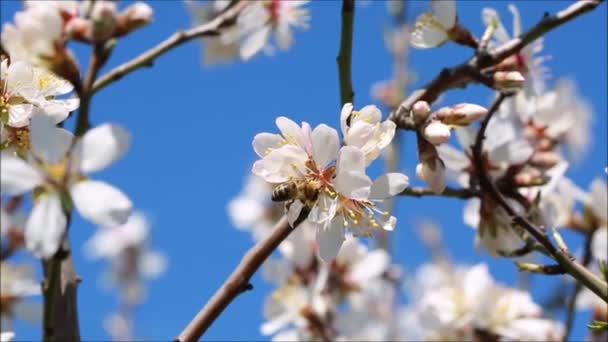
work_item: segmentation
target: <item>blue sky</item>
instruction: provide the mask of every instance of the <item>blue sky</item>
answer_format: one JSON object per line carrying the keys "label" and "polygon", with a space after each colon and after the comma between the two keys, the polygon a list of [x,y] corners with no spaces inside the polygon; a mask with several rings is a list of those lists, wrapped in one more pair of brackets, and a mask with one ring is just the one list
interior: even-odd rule
{"label": "blue sky", "polygon": [[[340,108],[336,62],[340,30],[340,1],[324,1],[311,4],[312,18],[310,30],[296,33],[294,48],[271,57],[260,55],[249,62],[206,68],[200,64],[200,45],[198,41],[188,43],[159,58],[152,67],[137,71],[98,93],[92,101],[91,118],[93,125],[113,121],[131,130],[133,141],[126,158],[95,176],[122,188],[139,208],[152,218],[152,243],[169,257],[169,269],[162,277],[149,283],[148,299],[137,311],[136,335],[145,340],[167,340],[177,335],[229,274],[252,243],[250,236],[233,228],[226,214],[226,203],[238,193],[255,157],[250,143],[257,132],[274,130],[274,118],[279,115],[313,124],[326,123],[337,128]],[[604,3],[597,10],[545,36],[545,53],[553,57],[548,63],[554,79],[570,76],[576,80],[579,92],[591,103],[594,113],[592,141],[588,154],[567,172],[584,189],[594,177],[601,176],[607,163],[606,78],[607,73],[606,8]],[[515,268],[509,260],[495,260],[473,249],[474,232],[461,222],[463,202],[455,199],[424,199],[400,198],[396,213],[400,222],[392,237],[396,261],[410,271],[428,258],[425,248],[414,238],[413,223],[430,217],[443,227],[443,237],[453,258],[462,263],[490,262],[492,275],[502,282],[513,282],[517,276]],[[369,94],[372,83],[391,76],[391,60],[383,45],[382,31],[389,22],[383,1],[368,1],[367,5],[357,4],[353,48],[353,80],[356,107],[374,103]],[[77,271],[84,281],[78,289],[81,333],[84,340],[107,340],[101,321],[116,305],[113,293],[101,291],[97,280],[104,264],[85,260],[79,246],[92,235],[95,227],[76,216],[70,231]],[[177,29],[190,27],[190,21],[183,3],[178,1],[149,1],[155,12],[153,24],[119,41],[103,73],[161,41]],[[234,301],[206,334],[206,340],[241,340],[262,339],[259,333],[262,303],[270,288],[257,274],[252,281],[255,288]],[[431,79],[444,67],[464,61],[471,53],[467,48],[447,44],[437,49],[411,51],[410,63],[419,80],[413,87]],[[506,1],[487,2],[461,1],[458,6],[460,21],[478,36],[484,31],[479,14],[484,6],[496,7],[510,31],[511,17]],[[517,2],[520,9],[524,28],[532,26],[546,11],[553,12],[566,6],[568,1]],[[444,103],[471,102],[487,104],[492,92],[479,85],[467,89],[450,91],[443,98]],[[416,154],[414,138],[408,135],[403,141],[402,171],[414,179]],[[532,284],[537,299],[544,299],[555,280],[535,277]],[[20,7],[19,1],[1,1],[1,23],[8,22]],[[39,328],[21,324],[16,328],[20,339],[39,339]],[[573,338],[583,338],[588,314],[580,314]],[[427,9],[427,1],[413,1],[409,6],[410,18]],[[86,46],[72,45],[82,66],[86,64],[88,53]],[[573,249],[580,245],[581,236],[566,234],[566,239]]]}

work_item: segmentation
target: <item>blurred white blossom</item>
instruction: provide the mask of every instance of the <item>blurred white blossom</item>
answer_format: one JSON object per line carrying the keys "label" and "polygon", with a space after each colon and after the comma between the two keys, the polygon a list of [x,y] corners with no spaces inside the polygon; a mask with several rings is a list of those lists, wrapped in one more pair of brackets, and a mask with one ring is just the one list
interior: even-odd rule
{"label": "blurred white blossom", "polygon": [[2,165],[1,174],[2,193],[13,195],[23,194],[31,190],[37,191],[34,206],[25,227],[26,247],[36,256],[45,258],[51,256],[57,251],[66,228],[66,218],[64,213],[66,197],[78,210],[83,217],[101,225],[113,225],[125,223],[131,211],[132,203],[121,191],[104,182],[89,180],[83,175],[103,169],[125,154],[130,140],[129,135],[125,130],[117,126],[106,124],[91,129],[81,138],[74,141],[72,134],[61,128],[55,127],[50,118],[44,115],[34,115],[31,124],[31,151],[26,161],[8,152],[3,152],[1,156]]}

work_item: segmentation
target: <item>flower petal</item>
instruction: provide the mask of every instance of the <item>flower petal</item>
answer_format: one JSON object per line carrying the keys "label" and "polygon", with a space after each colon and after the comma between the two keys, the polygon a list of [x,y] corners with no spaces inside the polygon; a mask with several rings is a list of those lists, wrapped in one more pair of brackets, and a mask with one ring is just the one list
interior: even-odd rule
{"label": "flower petal", "polygon": [[352,171],[345,171],[338,173],[334,181],[334,187],[339,193],[348,198],[356,200],[363,200],[368,199],[370,195],[372,182],[370,178],[363,173]]}
{"label": "flower petal", "polygon": [[281,147],[284,140],[280,135],[276,134],[269,133],[263,132],[265,133],[260,133],[255,136],[252,144],[255,152],[259,156],[263,158],[267,155],[273,150],[277,148]]}
{"label": "flower petal", "polygon": [[341,130],[344,137],[345,135],[346,137],[348,128],[350,125],[346,123],[348,122],[349,124],[349,118],[353,110],[353,106],[352,103],[345,103],[341,109],[340,120]]}
{"label": "flower petal", "polygon": [[12,195],[17,195],[22,194],[32,189],[43,182],[43,177],[40,172],[24,161],[8,152],[3,152],[0,156],[0,182],[1,192]]}
{"label": "flower petal", "polygon": [[76,143],[75,152],[76,163],[79,163],[79,168],[82,172],[87,173],[102,170],[123,156],[127,151],[130,140],[130,135],[126,130],[119,126],[108,124],[104,124],[90,130]]}
{"label": "flower petal", "polygon": [[371,192],[369,197],[372,199],[384,199],[395,196],[403,191],[409,184],[409,178],[405,175],[401,173],[387,173],[377,178],[374,182],[371,187]]}
{"label": "flower petal", "polygon": [[319,249],[319,257],[326,262],[330,262],[335,259],[344,241],[344,227],[341,219],[335,218],[327,224],[320,225],[317,230],[316,239]]}
{"label": "flower petal", "polygon": [[264,26],[248,36],[245,40],[241,46],[240,51],[240,55],[242,59],[246,61],[252,57],[260,51],[266,44],[270,36],[271,30],[269,26]]}
{"label": "flower petal", "polygon": [[70,193],[75,206],[83,217],[101,226],[114,226],[124,224],[127,220],[132,210],[132,203],[126,195],[119,190],[104,182],[98,181],[86,180],[74,184],[70,189]]}
{"label": "flower petal", "polygon": [[390,264],[390,257],[384,250],[380,249],[371,251],[353,265],[349,275],[350,280],[357,284],[365,284],[369,281],[380,276],[383,272],[384,273]]}
{"label": "flower petal", "polygon": [[454,0],[431,0],[431,7],[434,15],[442,26],[447,30],[451,29],[456,23],[456,5]]}
{"label": "flower petal", "polygon": [[270,183],[281,183],[286,182],[292,178],[301,178],[306,171],[305,164],[308,159],[307,153],[302,149],[293,145],[286,145],[282,147],[274,150],[264,158],[255,162],[252,168],[252,173],[260,177]]}
{"label": "flower petal", "polygon": [[30,136],[32,152],[38,157],[45,161],[50,163],[57,162],[65,156],[72,143],[73,137],[71,133],[64,129],[56,127],[52,119],[46,115],[42,114],[37,114],[32,117],[30,128],[31,132]]}
{"label": "flower petal", "polygon": [[50,257],[56,253],[60,245],[66,226],[67,221],[62,209],[61,202],[59,195],[55,193],[50,193],[43,196],[34,206],[25,227],[25,241],[27,249],[31,251],[35,256],[42,258],[46,258]]}
{"label": "flower petal", "polygon": [[313,158],[318,167],[323,168],[332,161],[333,161],[337,158],[340,146],[338,134],[336,130],[324,124],[316,126],[311,135],[312,141],[312,150]]}

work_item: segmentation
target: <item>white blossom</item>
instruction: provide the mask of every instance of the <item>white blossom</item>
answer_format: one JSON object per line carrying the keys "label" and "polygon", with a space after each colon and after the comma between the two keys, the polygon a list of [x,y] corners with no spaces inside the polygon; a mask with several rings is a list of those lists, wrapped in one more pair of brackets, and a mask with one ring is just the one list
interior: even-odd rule
{"label": "white blossom", "polygon": [[43,68],[35,67],[20,61],[14,61],[9,65],[5,58],[0,65],[2,79],[0,86],[0,104],[2,108],[2,115],[8,115],[1,120],[9,126],[20,128],[28,125],[33,114],[42,113],[51,117],[55,123],[61,122],[67,118],[70,112],[78,108],[79,102],[78,98],[64,99],[56,98],[72,92],[73,87],[69,82],[58,77]]}
{"label": "white blossom", "polygon": [[150,225],[145,215],[139,212],[134,212],[123,225],[101,227],[95,231],[95,235],[84,244],[84,251],[92,259],[105,259],[111,263],[111,268],[105,278],[111,282],[118,283],[122,288],[122,295],[128,303],[138,303],[144,295],[143,278],[149,279],[156,278],[167,269],[167,259],[163,254],[149,247],[149,235]]}
{"label": "white blossom", "polygon": [[4,23],[2,30],[2,44],[12,59],[24,61],[36,65],[46,65],[53,57],[57,53],[56,46],[63,44],[63,20],[58,10],[54,6],[41,4],[34,6],[29,6],[23,11],[17,12],[14,17],[14,25],[11,23]]}
{"label": "white blossom", "polygon": [[307,29],[309,20],[309,11],[301,6],[307,4],[309,0],[266,0],[252,2],[242,11],[237,20],[239,34],[242,38],[240,50],[240,55],[243,60],[248,60],[260,51],[263,50],[268,53],[272,53],[274,49],[270,43],[270,38],[274,33],[276,43],[281,50],[287,50],[293,43],[292,27],[296,27],[302,29]]}
{"label": "white blossom", "polygon": [[346,103],[341,110],[340,123],[345,145],[358,147],[365,155],[366,165],[368,165],[379,156],[380,152],[389,145],[394,137],[396,127],[395,123],[389,120],[381,121],[382,115],[379,109],[373,105],[368,105],[357,111],[353,110],[352,103]]}
{"label": "white blossom", "polygon": [[39,257],[48,257],[57,251],[66,226],[66,218],[63,211],[66,195],[83,217],[103,226],[123,224],[131,213],[132,203],[121,191],[104,182],[86,179],[85,174],[103,169],[125,154],[130,139],[128,133],[120,127],[108,124],[101,125],[90,130],[72,146],[74,138],[68,131],[55,127],[51,119],[44,115],[35,115],[31,122],[31,152],[27,161],[21,159],[8,152],[2,153],[1,185],[3,193],[14,195],[21,194],[36,188],[42,191],[35,199],[35,203],[25,228],[26,247]]}
{"label": "white blossom", "polygon": [[[206,37],[203,40],[203,57],[202,61],[204,65],[212,65],[231,61],[235,59],[239,56],[239,51],[240,45],[238,41],[239,29],[237,25],[222,29],[218,36]],[[214,0],[211,4],[201,5],[197,2],[188,0],[186,3],[193,19],[193,26],[201,25],[211,20],[217,15],[226,9],[230,2],[229,0]]]}

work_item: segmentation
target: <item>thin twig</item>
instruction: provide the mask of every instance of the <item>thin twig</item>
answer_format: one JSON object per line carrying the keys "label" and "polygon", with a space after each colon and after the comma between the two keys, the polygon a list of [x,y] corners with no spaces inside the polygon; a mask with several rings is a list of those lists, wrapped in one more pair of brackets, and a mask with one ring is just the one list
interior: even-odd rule
{"label": "thin twig", "polygon": [[555,247],[542,229],[536,226],[526,218],[520,215],[512,208],[485,171],[483,161],[483,142],[485,138],[485,132],[489,122],[506,97],[506,94],[500,94],[491,106],[487,115],[482,122],[479,130],[472,150],[475,169],[478,174],[481,190],[490,195],[492,199],[502,207],[513,220],[514,223],[524,228],[535,240],[539,242],[563,269],[567,273],[579,281],[605,301],[608,302],[608,285],[582,265],[577,262],[565,249]]}
{"label": "thin twig", "polygon": [[232,23],[243,9],[249,2],[245,0],[241,0],[233,6],[207,23],[198,26],[188,30],[175,32],[171,36],[152,48],[129,61],[116,67],[98,79],[93,86],[92,91],[94,93],[115,81],[136,70],[145,66],[151,66],[154,60],[166,52],[184,43],[196,38],[207,36],[219,35],[219,29]]}
{"label": "thin twig", "polygon": [[181,342],[193,342],[198,340],[221,313],[239,294],[251,288],[249,282],[250,279],[262,264],[270,255],[308,215],[308,210],[304,209],[295,223],[293,227],[288,224],[286,217],[283,217],[275,226],[271,235],[260,241],[245,254],[240,263],[232,273],[204,306],[184,329],[175,340]]}
{"label": "thin twig", "polygon": [[431,189],[419,187],[408,187],[398,195],[404,196],[421,197],[429,196],[448,197],[465,199],[469,199],[478,196],[477,192],[471,189],[465,188],[454,188],[446,187],[442,194],[437,194]]}
{"label": "thin twig", "polygon": [[339,51],[337,59],[340,89],[340,96],[341,106],[348,102],[353,103],[354,94],[352,86],[351,73],[352,44],[354,13],[355,8],[354,4],[354,0],[343,0],[342,4],[341,19],[341,34]]}
{"label": "thin twig", "polygon": [[[566,316],[564,324],[564,335],[563,333],[562,341],[566,342],[571,332],[575,318],[576,308],[576,303],[580,292],[582,288],[581,282],[576,282],[572,290],[572,294],[569,298],[566,308]],[[592,233],[588,233],[585,238],[584,248],[584,252],[583,257],[581,262],[583,266],[587,267],[591,261],[592,254],[591,251]]]}
{"label": "thin twig", "polygon": [[396,110],[391,113],[390,117],[401,129],[416,129],[416,125],[409,113],[414,103],[418,101],[434,102],[440,94],[452,88],[459,87],[465,87],[468,83],[480,80],[479,75],[483,69],[497,64],[506,58],[517,53],[536,39],[565,23],[597,7],[604,0],[581,0],[573,4],[553,15],[546,14],[541,20],[528,31],[488,52],[471,58],[465,62],[451,68],[445,68],[431,81],[411,94]]}

